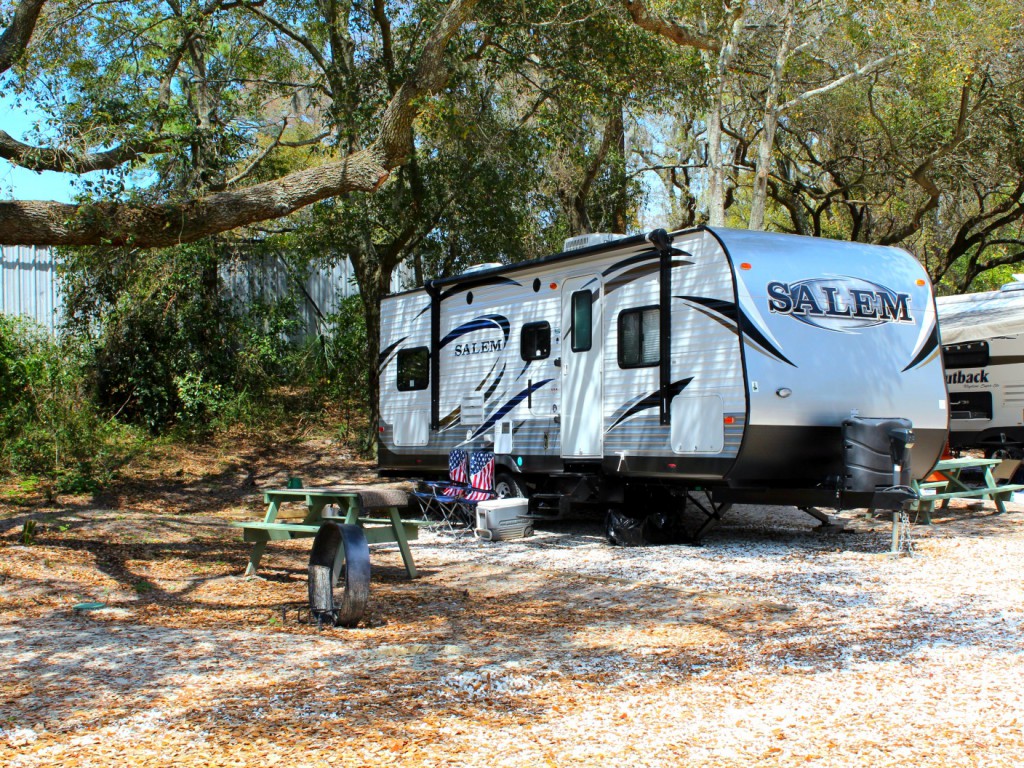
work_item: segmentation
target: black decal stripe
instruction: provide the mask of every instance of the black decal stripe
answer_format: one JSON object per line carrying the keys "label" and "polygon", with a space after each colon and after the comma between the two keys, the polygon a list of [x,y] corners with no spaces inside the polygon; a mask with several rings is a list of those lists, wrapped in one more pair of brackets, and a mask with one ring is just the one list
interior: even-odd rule
{"label": "black decal stripe", "polygon": [[693,296],[675,296],[675,298],[690,302],[696,304],[722,316],[736,323],[738,313],[736,303],[712,298]]}
{"label": "black decal stripe", "polygon": [[773,345],[739,307],[736,303],[702,297],[688,296],[676,296],[675,298],[690,302],[717,314],[738,325],[739,329],[767,355],[794,367],[798,367]]}
{"label": "black decal stripe", "polygon": [[642,264],[626,271],[607,281],[605,285],[606,294],[614,291],[626,285],[630,284],[640,278],[658,273],[660,266],[655,260],[647,264]]}
{"label": "black decal stripe", "polygon": [[905,372],[915,367],[927,359],[939,346],[938,324],[932,326],[932,328],[921,349],[912,360],[901,372]]}
{"label": "black decal stripe", "polygon": [[[609,426],[606,432],[610,431],[627,419],[643,410],[660,407],[661,399],[661,393],[660,390],[647,395],[632,405]],[[669,386],[669,392],[668,396],[669,402],[684,389],[693,380],[693,376],[673,383]]]}
{"label": "black decal stripe", "polygon": [[533,360],[530,360],[525,363],[522,369],[518,375],[517,375],[515,380],[517,381],[522,378],[531,364],[532,364]]}
{"label": "black decal stripe", "polygon": [[[644,264],[634,268],[606,282],[605,287],[606,294],[631,283],[639,278],[658,273],[660,270],[660,264],[657,260],[649,264]],[[673,259],[670,266],[673,268],[692,265],[694,262],[681,259]]]}
{"label": "black decal stripe", "polygon": [[462,292],[491,285],[509,285],[521,287],[521,283],[510,278],[494,276],[494,277],[484,278],[462,282],[440,294],[440,299],[443,300]]}
{"label": "black decal stripe", "polygon": [[461,406],[457,406],[452,412],[442,419],[440,421],[438,429],[441,431],[453,427],[460,421],[461,413]]}
{"label": "black decal stripe", "polygon": [[[656,261],[660,260],[660,254],[655,250],[648,250],[624,259],[617,262],[605,270],[602,274],[603,277],[607,277],[611,274],[634,264],[645,261]],[[670,252],[671,256],[690,256],[690,254],[677,248],[672,248]],[[692,262],[684,261],[678,263],[686,265],[692,264]],[[673,261],[673,267],[677,262]]]}
{"label": "black decal stripe", "polygon": [[491,368],[485,376],[474,390],[475,391],[479,391],[483,389],[485,385],[494,373],[498,365],[501,360],[497,358],[493,363]]}
{"label": "black decal stripe", "polygon": [[724,316],[707,310],[707,309],[700,307],[696,307],[697,310],[712,320],[718,323],[735,335],[737,332],[737,325],[735,320],[731,320]]}
{"label": "black decal stripe", "polygon": [[499,385],[503,378],[507,367],[503,365],[501,370],[493,383],[488,389],[485,394],[485,401],[490,399],[493,394]]}
{"label": "black decal stripe", "polygon": [[471,439],[474,439],[490,428],[531,394],[552,381],[554,379],[547,379],[540,382],[538,382],[523,390],[501,407],[473,434]]}
{"label": "black decal stripe", "polygon": [[439,347],[443,348],[453,341],[467,334],[493,326],[501,330],[504,336],[504,343],[507,344],[510,333],[510,323],[508,319],[501,315],[488,315],[475,318],[452,331],[441,340]]}
{"label": "black decal stripe", "polygon": [[603,277],[607,277],[613,273],[634,264],[645,261],[657,260],[660,257],[656,251],[651,250],[627,258],[617,262],[605,270],[602,274]]}
{"label": "black decal stripe", "polygon": [[785,363],[795,368],[798,367],[769,341],[746,315],[742,310],[738,308],[739,314],[739,321],[740,327],[744,335],[748,337],[772,356]]}
{"label": "black decal stripe", "polygon": [[408,336],[402,338],[390,345],[384,350],[379,353],[378,364],[379,371],[383,369],[388,361],[390,354],[395,351],[398,346],[408,338]]}

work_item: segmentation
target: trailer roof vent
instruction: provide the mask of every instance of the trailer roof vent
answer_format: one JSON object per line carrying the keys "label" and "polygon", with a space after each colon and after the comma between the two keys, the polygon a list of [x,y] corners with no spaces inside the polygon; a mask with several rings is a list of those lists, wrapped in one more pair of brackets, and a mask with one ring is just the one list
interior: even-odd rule
{"label": "trailer roof vent", "polygon": [[625,235],[609,233],[591,233],[568,238],[564,241],[563,250],[567,252],[594,246],[615,241],[623,238]]}
{"label": "trailer roof vent", "polygon": [[483,263],[471,266],[462,273],[463,275],[470,274],[492,269],[499,268],[505,266],[500,262],[491,262],[487,263]]}

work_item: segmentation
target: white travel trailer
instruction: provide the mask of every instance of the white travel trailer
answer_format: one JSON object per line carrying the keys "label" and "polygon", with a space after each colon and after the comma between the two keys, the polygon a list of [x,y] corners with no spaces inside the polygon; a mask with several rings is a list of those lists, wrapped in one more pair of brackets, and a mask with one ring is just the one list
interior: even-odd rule
{"label": "white travel trailer", "polygon": [[1024,458],[1024,281],[1007,284],[999,291],[943,297],[936,299],[950,401],[950,447],[954,450],[974,448],[1005,458]]}
{"label": "white travel trailer", "polygon": [[907,496],[906,483],[930,471],[946,442],[948,416],[933,293],[926,273],[914,258],[900,249],[777,234],[703,228],[625,237],[590,235],[599,242],[527,263],[476,267],[463,274],[383,299],[381,317],[379,468],[383,476],[445,477],[450,449],[494,446],[498,493],[531,496],[530,508],[536,515],[565,513],[571,503],[587,502],[636,517],[694,502],[709,519],[730,502],[793,504],[799,506],[896,508]]}

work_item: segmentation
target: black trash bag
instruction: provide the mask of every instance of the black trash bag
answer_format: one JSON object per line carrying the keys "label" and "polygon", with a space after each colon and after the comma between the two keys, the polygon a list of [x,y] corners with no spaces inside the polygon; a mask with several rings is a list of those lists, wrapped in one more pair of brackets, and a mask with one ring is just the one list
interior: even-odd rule
{"label": "black trash bag", "polygon": [[605,522],[607,539],[611,545],[630,547],[651,545],[682,544],[693,544],[698,543],[692,531],[687,529],[683,515],[677,512],[657,512],[638,518],[614,509],[608,511]]}
{"label": "black trash bag", "polygon": [[616,509],[610,509],[606,516],[605,525],[608,542],[613,545],[629,547],[642,546],[647,543],[644,534],[645,518],[634,518]]}
{"label": "black trash bag", "polygon": [[651,544],[695,544],[695,536],[686,527],[683,514],[677,512],[673,513],[658,512],[648,515],[644,520],[644,535],[647,542]]}

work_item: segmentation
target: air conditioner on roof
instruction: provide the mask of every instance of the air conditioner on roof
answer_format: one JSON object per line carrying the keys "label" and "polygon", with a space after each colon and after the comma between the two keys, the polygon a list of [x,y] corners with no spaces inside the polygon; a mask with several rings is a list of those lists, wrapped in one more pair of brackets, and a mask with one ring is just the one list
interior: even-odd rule
{"label": "air conditioner on roof", "polygon": [[591,233],[567,238],[564,242],[563,251],[573,251],[606,243],[621,239],[626,236],[620,234],[606,233]]}

